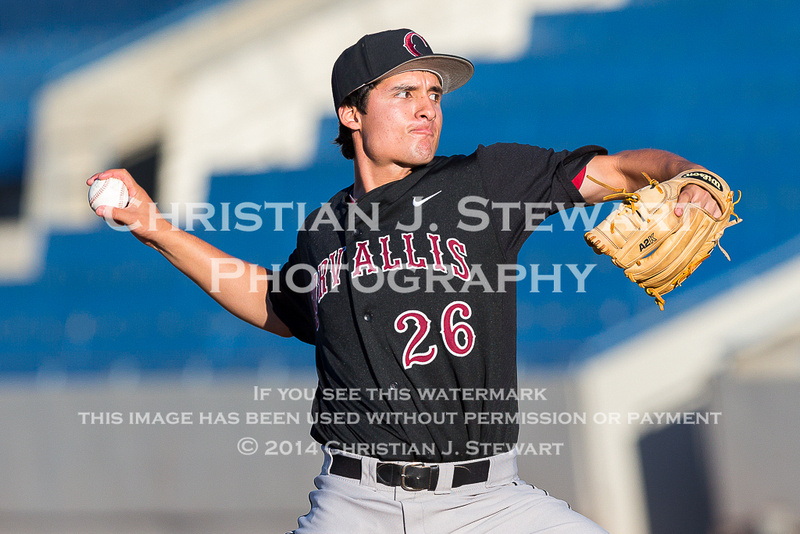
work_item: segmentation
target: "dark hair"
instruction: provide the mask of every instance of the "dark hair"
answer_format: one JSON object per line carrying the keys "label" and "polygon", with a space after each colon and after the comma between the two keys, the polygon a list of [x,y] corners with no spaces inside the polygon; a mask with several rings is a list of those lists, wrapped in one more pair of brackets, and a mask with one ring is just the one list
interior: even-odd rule
{"label": "dark hair", "polygon": [[[373,82],[357,89],[344,98],[340,106],[354,106],[361,114],[366,114],[366,109],[368,97],[370,92],[378,83]],[[355,151],[352,134],[354,132],[339,121],[339,132],[338,137],[332,142],[339,145],[343,156],[347,159],[352,160],[355,156]]]}

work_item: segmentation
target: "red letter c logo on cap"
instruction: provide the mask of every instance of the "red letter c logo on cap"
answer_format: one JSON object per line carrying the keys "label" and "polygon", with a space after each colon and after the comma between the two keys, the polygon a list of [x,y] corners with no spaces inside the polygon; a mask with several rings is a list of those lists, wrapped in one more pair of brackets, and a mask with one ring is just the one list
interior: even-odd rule
{"label": "red letter c logo on cap", "polygon": [[411,54],[416,57],[423,55],[415,48],[413,41],[413,37],[418,37],[427,48],[427,43],[422,36],[417,33],[412,31],[406,34],[404,38],[404,46],[408,51]]}

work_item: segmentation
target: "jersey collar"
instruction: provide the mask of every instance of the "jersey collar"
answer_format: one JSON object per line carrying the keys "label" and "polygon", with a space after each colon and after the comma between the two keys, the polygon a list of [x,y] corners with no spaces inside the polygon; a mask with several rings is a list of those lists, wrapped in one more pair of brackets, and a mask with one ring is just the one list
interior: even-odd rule
{"label": "jersey collar", "polygon": [[[432,161],[425,165],[414,168],[409,175],[399,180],[377,187],[356,200],[357,204],[364,202],[369,203],[390,204],[405,196],[407,192],[432,170],[440,166],[447,158],[440,156],[436,156]],[[346,202],[351,200],[354,187],[352,185],[344,191],[342,202]]]}

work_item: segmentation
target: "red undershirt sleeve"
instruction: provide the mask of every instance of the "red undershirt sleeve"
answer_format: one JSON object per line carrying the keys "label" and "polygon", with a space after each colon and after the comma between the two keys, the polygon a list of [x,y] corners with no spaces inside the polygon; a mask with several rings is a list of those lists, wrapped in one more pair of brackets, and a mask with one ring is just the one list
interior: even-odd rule
{"label": "red undershirt sleeve", "polygon": [[576,189],[580,189],[581,186],[585,177],[586,171],[586,167],[583,167],[579,173],[573,178],[572,183],[575,185]]}

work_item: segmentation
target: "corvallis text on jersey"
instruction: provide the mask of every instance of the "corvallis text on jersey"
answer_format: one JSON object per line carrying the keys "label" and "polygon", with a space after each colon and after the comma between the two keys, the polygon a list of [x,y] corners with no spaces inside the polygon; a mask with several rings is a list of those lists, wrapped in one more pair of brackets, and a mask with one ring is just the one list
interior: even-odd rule
{"label": "corvallis text on jersey", "polygon": [[[382,272],[397,271],[403,269],[429,269],[442,273],[452,272],[452,275],[464,281],[470,280],[472,274],[467,259],[466,245],[456,238],[443,239],[441,235],[434,233],[426,233],[430,256],[426,257],[418,254],[414,241],[414,233],[401,234],[402,247],[399,255],[395,256],[392,251],[392,235],[384,235],[378,239],[380,248],[374,255],[369,246],[370,242],[366,240],[356,242],[352,265],[344,266],[350,273],[351,278]],[[335,290],[341,282],[342,260],[346,248],[340,247],[320,262],[316,269],[315,301],[320,302],[328,292]]]}

